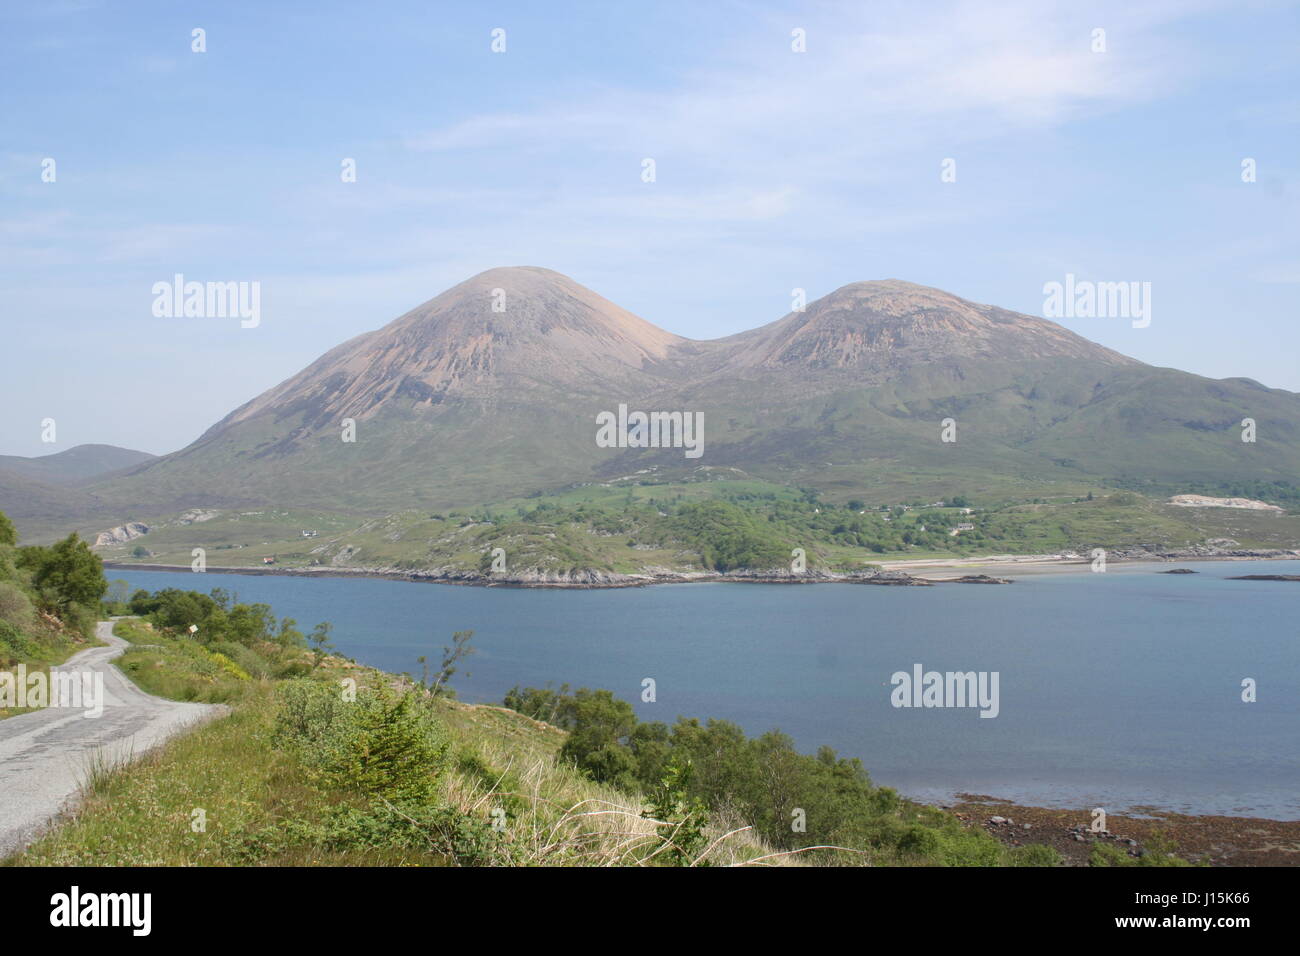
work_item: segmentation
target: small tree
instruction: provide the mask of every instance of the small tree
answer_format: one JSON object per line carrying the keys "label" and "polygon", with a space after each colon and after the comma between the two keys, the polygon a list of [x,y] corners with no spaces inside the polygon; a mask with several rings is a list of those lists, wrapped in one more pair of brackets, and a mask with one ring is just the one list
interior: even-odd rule
{"label": "small tree", "polygon": [[[693,866],[707,843],[706,829],[709,818],[707,807],[699,798],[690,796],[693,767],[689,761],[683,762],[671,760],[665,769],[661,784],[643,816],[658,821],[661,859],[673,866]],[[698,865],[708,865],[706,861],[700,860]]]}
{"label": "small tree", "polygon": [[449,682],[458,669],[458,664],[472,654],[475,650],[468,644],[474,634],[474,630],[455,631],[452,638],[453,642],[451,647],[444,646],[442,660],[431,690],[432,695],[443,693],[442,687]]}
{"label": "small tree", "polygon": [[311,651],[313,658],[313,669],[319,667],[325,657],[334,649],[329,640],[329,636],[332,630],[332,625],[328,622],[322,622],[317,624],[307,638],[311,646]]}
{"label": "small tree", "polygon": [[115,579],[109,583],[105,598],[105,602],[117,608],[126,606],[130,596],[130,583],[122,579]]}

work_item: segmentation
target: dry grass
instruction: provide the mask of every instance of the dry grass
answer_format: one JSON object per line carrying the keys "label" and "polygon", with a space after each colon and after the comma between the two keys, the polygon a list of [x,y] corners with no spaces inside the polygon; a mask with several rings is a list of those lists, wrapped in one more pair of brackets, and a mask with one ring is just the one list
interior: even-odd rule
{"label": "dry grass", "polygon": [[[645,798],[593,782],[562,763],[557,753],[565,735],[557,729],[506,709],[445,702],[448,722],[489,767],[500,768],[494,780],[455,769],[447,777],[446,800],[469,817],[490,817],[493,809],[517,808],[508,817],[503,836],[506,852],[515,864],[533,866],[558,865],[616,866],[657,864],[674,845],[675,825],[644,817]],[[713,826],[708,846],[691,864],[729,865],[753,862],[762,856],[768,864],[789,859],[755,837],[748,826],[729,829]]]}

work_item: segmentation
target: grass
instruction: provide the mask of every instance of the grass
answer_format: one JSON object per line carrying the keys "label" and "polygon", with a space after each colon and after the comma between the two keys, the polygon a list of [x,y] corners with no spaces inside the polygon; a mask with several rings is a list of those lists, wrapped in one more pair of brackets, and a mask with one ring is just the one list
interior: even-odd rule
{"label": "grass", "polygon": [[[276,702],[269,683],[246,695],[232,715],[175,740],[129,767],[100,769],[92,776],[75,819],[5,863],[18,866],[101,865],[324,865],[440,866],[461,863],[442,835],[423,833],[424,821],[408,819],[406,837],[396,840],[345,834],[344,820],[374,822],[376,807],[363,796],[314,783],[297,758],[271,744]],[[475,861],[529,865],[613,865],[646,861],[659,846],[656,824],[641,817],[639,799],[588,781],[556,762],[553,744],[556,731],[505,711],[446,702],[439,704],[456,736],[456,757],[442,780],[441,800],[450,820],[460,816],[487,845],[487,854],[466,854]],[[768,849],[742,833],[719,843],[708,855],[712,862],[737,863],[767,855]]]}
{"label": "grass", "polygon": [[146,692],[174,700],[210,703],[233,703],[256,691],[254,679],[228,655],[210,649],[192,639],[171,636],[157,631],[144,621],[130,619],[117,621],[113,633],[133,645],[116,662],[117,666]]}
{"label": "grass", "polygon": [[104,866],[284,864],[406,864],[415,860],[410,854],[325,853],[308,846],[294,847],[259,844],[258,835],[271,835],[285,819],[319,817],[340,804],[336,798],[305,782],[296,761],[268,746],[274,704],[268,687],[245,701],[232,715],[175,740],[133,765],[101,773],[86,794],[76,818],[7,862],[13,865],[100,865]]}

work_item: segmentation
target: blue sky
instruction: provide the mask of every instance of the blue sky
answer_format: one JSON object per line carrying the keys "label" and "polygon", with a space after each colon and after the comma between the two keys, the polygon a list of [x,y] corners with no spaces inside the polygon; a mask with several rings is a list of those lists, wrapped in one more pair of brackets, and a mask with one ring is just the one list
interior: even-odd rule
{"label": "blue sky", "polygon": [[[899,277],[1031,314],[1042,314],[1044,282],[1079,279],[1152,283],[1152,324],[1141,329],[1122,319],[1062,319],[1074,331],[1147,362],[1300,391],[1300,5],[1280,2],[964,3],[201,3],[56,1],[0,7],[0,314],[7,343],[0,453],[38,455],[99,441],[161,453],[183,446],[225,414],[349,337],[379,326],[468,276],[500,264],[555,268],[656,324],[689,338],[715,338],[781,318],[796,286],[815,298],[851,281]],[[260,282],[263,319],[251,330],[230,319],[153,317],[151,285],[179,273],[196,280]],[[56,419],[58,444],[42,444],[40,421]],[[340,181],[343,158],[357,159],[357,183]],[[191,52],[193,28],[206,30],[207,53]],[[1256,159],[1257,182],[1241,182],[1241,161]],[[940,182],[943,159],[956,159],[956,182]],[[506,30],[506,52],[491,52],[491,30]],[[57,181],[41,182],[42,159],[56,160]],[[806,30],[807,52],[791,52],[793,29]],[[643,158],[656,160],[656,182],[641,182]],[[1106,52],[1091,51],[1093,29],[1105,29]]]}

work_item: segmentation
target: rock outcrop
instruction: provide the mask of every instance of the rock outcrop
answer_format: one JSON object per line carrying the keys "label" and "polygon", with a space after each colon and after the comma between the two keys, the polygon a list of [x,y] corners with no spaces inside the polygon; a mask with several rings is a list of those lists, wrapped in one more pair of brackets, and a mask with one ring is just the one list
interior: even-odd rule
{"label": "rock outcrop", "polygon": [[150,526],[140,522],[129,522],[123,525],[98,533],[93,546],[97,548],[123,544],[140,537],[150,531]]}

